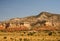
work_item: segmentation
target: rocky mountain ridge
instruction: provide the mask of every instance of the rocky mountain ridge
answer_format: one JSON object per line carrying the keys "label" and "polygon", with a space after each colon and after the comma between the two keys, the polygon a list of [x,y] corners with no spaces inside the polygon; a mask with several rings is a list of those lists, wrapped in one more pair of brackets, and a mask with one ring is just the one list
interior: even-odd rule
{"label": "rocky mountain ridge", "polygon": [[[0,31],[1,29],[12,29],[12,30],[15,29],[16,30],[15,28],[17,28],[18,30],[31,30],[31,29],[35,29],[35,28],[37,29],[37,28],[41,30],[42,29],[43,30],[44,29],[44,30],[47,30],[52,28],[52,29],[55,29],[55,30],[60,30],[60,14],[53,14],[48,12],[42,12],[39,15],[36,15],[36,16],[28,16],[28,17],[24,17],[24,18],[13,18],[7,21],[2,21],[2,22],[0,22]],[[46,27],[48,27],[46,28]],[[47,29],[47,28],[49,28]],[[13,28],[13,29],[12,29]]]}

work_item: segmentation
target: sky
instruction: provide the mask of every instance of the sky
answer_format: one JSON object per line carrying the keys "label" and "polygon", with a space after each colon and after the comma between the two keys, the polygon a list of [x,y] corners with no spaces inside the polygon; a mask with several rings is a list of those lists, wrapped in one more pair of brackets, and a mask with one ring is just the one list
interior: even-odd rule
{"label": "sky", "polygon": [[37,15],[42,12],[44,11],[45,12],[57,13],[60,14],[60,0],[0,0],[0,20],[7,20],[13,18],[19,17],[20,18],[28,16]]}

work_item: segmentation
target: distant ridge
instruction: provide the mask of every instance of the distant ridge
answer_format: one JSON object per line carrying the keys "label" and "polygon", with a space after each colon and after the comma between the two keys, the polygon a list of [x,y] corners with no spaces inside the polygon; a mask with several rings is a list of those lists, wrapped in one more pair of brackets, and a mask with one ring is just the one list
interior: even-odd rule
{"label": "distant ridge", "polygon": [[[35,30],[35,27],[37,30],[37,27],[40,31],[41,29],[44,30],[60,30],[60,14],[54,14],[47,12],[42,12],[38,15],[25,17],[23,18],[13,18],[9,20],[0,22],[0,30],[4,30],[7,29],[5,30],[11,29],[11,31],[17,30],[17,29],[20,30]],[[46,27],[47,27],[47,28],[46,29]],[[15,29],[15,28],[16,28],[16,29]]]}

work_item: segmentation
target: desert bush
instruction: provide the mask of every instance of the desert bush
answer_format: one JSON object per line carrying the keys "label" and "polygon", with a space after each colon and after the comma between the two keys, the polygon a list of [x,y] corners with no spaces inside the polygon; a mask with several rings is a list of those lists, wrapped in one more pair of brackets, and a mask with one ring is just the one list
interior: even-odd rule
{"label": "desert bush", "polygon": [[31,41],[29,39],[25,38],[24,37],[24,41]]}
{"label": "desert bush", "polygon": [[22,32],[25,34],[27,32]]}
{"label": "desert bush", "polygon": [[2,37],[5,39],[7,39],[7,37]]}
{"label": "desert bush", "polygon": [[60,41],[59,39],[58,41]]}
{"label": "desert bush", "polygon": [[31,36],[35,34],[35,32],[29,32],[28,35],[32,35]]}
{"label": "desert bush", "polygon": [[51,36],[52,34],[52,32],[49,32],[48,35]]}
{"label": "desert bush", "polygon": [[9,38],[12,40],[13,41],[13,38]]}
{"label": "desert bush", "polygon": [[6,27],[5,25],[6,30],[10,25],[10,23],[5,23]]}
{"label": "desert bush", "polygon": [[51,32],[48,30],[44,30],[45,33]]}
{"label": "desert bush", "polygon": [[57,32],[60,33],[60,31]]}
{"label": "desert bush", "polygon": [[22,38],[18,39],[21,41],[22,41]]}

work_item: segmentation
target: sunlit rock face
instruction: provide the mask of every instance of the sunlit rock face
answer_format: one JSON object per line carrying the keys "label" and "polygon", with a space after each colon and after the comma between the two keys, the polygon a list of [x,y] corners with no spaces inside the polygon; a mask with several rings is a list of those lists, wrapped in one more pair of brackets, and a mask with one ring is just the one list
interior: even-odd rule
{"label": "sunlit rock face", "polygon": [[46,21],[46,25],[51,24],[51,26],[59,26],[60,24],[60,14],[54,14],[46,12],[42,12],[38,15],[38,19],[42,21],[45,20]]}
{"label": "sunlit rock face", "polygon": [[[0,22],[0,28],[5,28],[3,29],[12,28],[22,28],[20,29],[24,28],[25,31],[26,28],[30,30],[31,29],[35,27],[48,26],[60,28],[60,14],[55,14],[47,12],[42,12],[39,14],[34,16],[30,16],[22,18],[13,18],[9,20]],[[45,29],[45,28],[44,27],[44,29]]]}

